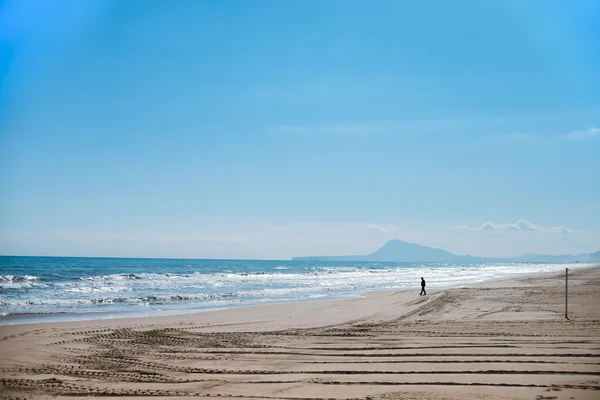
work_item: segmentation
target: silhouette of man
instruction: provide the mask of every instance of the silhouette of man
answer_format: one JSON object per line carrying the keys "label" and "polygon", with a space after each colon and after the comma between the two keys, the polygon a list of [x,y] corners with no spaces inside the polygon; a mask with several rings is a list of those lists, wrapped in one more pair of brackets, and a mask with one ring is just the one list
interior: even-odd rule
{"label": "silhouette of man", "polygon": [[426,295],[426,293],[425,289],[426,283],[422,276],[421,279],[421,289],[422,287],[420,295]]}

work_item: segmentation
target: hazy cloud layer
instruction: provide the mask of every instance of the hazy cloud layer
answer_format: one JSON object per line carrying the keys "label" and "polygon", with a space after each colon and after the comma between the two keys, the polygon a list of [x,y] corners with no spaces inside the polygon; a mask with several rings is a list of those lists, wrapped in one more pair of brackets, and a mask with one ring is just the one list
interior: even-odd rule
{"label": "hazy cloud layer", "polygon": [[412,222],[410,229],[396,225],[359,222],[344,222],[277,224],[245,224],[233,223],[218,229],[213,226],[203,229],[178,233],[147,230],[143,232],[124,231],[120,232],[65,230],[41,231],[33,232],[21,230],[0,230],[0,254],[11,255],[51,255],[139,257],[275,259],[283,260],[295,256],[357,254],[367,254],[377,250],[388,240],[393,238],[444,249],[455,253],[497,257],[516,256],[526,253],[557,254],[594,252],[600,250],[600,232],[576,230],[564,226],[540,227],[532,223],[520,221],[510,224],[487,223],[475,228],[465,227],[459,231],[447,226],[414,227]]}
{"label": "hazy cloud layer", "polygon": [[552,227],[552,230],[558,233],[568,234],[569,233],[575,232],[574,230],[565,226],[559,226],[557,227]]}
{"label": "hazy cloud layer", "polygon": [[587,139],[596,138],[600,137],[600,128],[591,127],[586,131],[577,131],[567,134],[568,139],[578,140],[582,140]]}
{"label": "hazy cloud layer", "polygon": [[485,140],[492,143],[535,143],[541,141],[547,141],[549,140],[559,142],[566,139],[576,141],[596,138],[600,138],[600,129],[592,126],[586,130],[579,130],[566,133],[562,132],[554,133],[514,133],[483,136]]}
{"label": "hazy cloud layer", "polygon": [[377,224],[369,223],[367,227],[368,229],[372,229],[377,230],[383,232],[388,232],[395,231],[402,228],[400,226],[390,225],[381,225]]}
{"label": "hazy cloud layer", "polygon": [[439,119],[422,120],[377,120],[355,121],[345,121],[337,123],[322,124],[316,125],[273,125],[268,127],[269,131],[273,133],[294,136],[331,136],[336,137],[368,136],[380,134],[402,133],[408,135],[415,135],[419,133],[437,132],[449,129],[455,129],[467,127],[482,126],[497,123],[499,119],[488,119],[464,118],[460,119],[438,120]]}

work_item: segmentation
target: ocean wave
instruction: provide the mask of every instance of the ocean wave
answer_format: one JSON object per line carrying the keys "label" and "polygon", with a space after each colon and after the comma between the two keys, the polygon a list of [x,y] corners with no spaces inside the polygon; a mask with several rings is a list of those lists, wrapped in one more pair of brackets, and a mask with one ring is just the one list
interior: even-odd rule
{"label": "ocean wave", "polygon": [[546,266],[522,264],[500,265],[475,265],[469,268],[459,265],[444,267],[427,265],[411,267],[365,268],[358,269],[353,266],[337,268],[313,267],[311,271],[301,273],[289,271],[283,272],[258,271],[233,273],[211,273],[205,274],[197,272],[188,274],[166,273],[126,273],[90,276],[69,281],[40,283],[35,276],[25,276],[21,277],[3,276],[4,280],[0,280],[0,288],[11,290],[22,288],[30,288],[36,285],[47,285],[50,290],[60,293],[68,292],[76,294],[82,294],[135,291],[140,292],[166,291],[177,292],[212,292],[218,288],[234,291],[267,289],[285,287],[311,287],[314,291],[335,289],[344,290],[358,288],[366,291],[370,290],[409,287],[418,282],[420,276],[425,276],[430,286],[450,286],[489,279],[507,275],[556,269],[552,264]]}
{"label": "ocean wave", "polygon": [[49,286],[45,283],[41,282],[46,280],[37,276],[23,275],[22,276],[16,275],[2,275],[0,278],[0,291],[25,289],[37,287],[45,287]]}
{"label": "ocean wave", "polygon": [[181,295],[175,294],[159,296],[150,295],[146,296],[114,297],[99,297],[71,299],[59,299],[55,298],[39,299],[18,299],[0,301],[0,307],[17,307],[40,306],[69,306],[88,305],[111,304],[123,303],[154,304],[169,302],[194,301],[202,300],[225,299],[243,296],[243,293],[223,292],[225,293],[208,293],[192,295]]}
{"label": "ocean wave", "polygon": [[[30,299],[8,299],[0,301],[0,307],[7,307],[11,308],[18,307],[45,306],[78,306],[93,305],[126,303],[139,304],[159,304],[181,302],[218,300],[249,299],[253,301],[262,301],[287,300],[319,297],[323,294],[311,287],[289,287],[287,288],[263,288],[256,290],[225,291],[216,293],[178,294],[150,295],[140,295],[109,297],[92,297],[68,298],[59,298],[53,297]],[[352,289],[351,286],[346,289]]]}
{"label": "ocean wave", "polygon": [[76,293],[84,293],[86,294],[90,293],[103,292],[117,292],[130,291],[133,289],[129,287],[120,286],[114,287],[116,286],[102,286],[98,287],[88,286],[84,286],[82,287],[75,287],[65,288],[65,292]]}
{"label": "ocean wave", "polygon": [[[222,273],[215,273],[205,274],[197,272],[190,274],[176,274],[168,273],[162,274],[154,273],[122,274],[100,275],[76,278],[72,279],[72,283],[66,282],[59,282],[54,285],[60,286],[68,286],[84,284],[94,284],[95,282],[109,284],[139,285],[161,287],[166,287],[179,284],[184,286],[197,285],[211,285],[226,282],[271,281],[279,281],[283,279],[302,280],[309,277],[307,274],[281,273],[272,273],[265,271],[252,271],[254,272]],[[335,271],[325,271],[321,274],[331,274]]]}
{"label": "ocean wave", "polygon": [[19,283],[23,282],[38,281],[43,279],[41,277],[35,276],[25,275],[21,276],[15,275],[0,275],[0,282],[8,282]]}
{"label": "ocean wave", "polygon": [[[379,273],[388,273],[393,270],[387,269],[382,269],[372,270],[364,268],[348,267],[311,267],[311,273],[286,272],[292,270],[292,267],[282,266],[274,266],[272,271],[261,271],[233,272],[230,270],[225,270],[221,272],[209,273],[204,273],[196,272],[187,274],[167,273],[126,273],[103,275],[97,275],[82,277],[71,278],[71,282],[106,282],[119,283],[134,282],[138,285],[144,285],[156,283],[160,286],[168,285],[168,282],[174,282],[194,284],[212,284],[225,281],[238,282],[251,280],[256,281],[277,281],[283,279],[300,281],[310,279],[314,279],[314,276],[327,275],[342,275],[355,274],[362,275],[370,273],[372,271]],[[56,285],[63,286],[69,286],[69,283],[61,282]]]}

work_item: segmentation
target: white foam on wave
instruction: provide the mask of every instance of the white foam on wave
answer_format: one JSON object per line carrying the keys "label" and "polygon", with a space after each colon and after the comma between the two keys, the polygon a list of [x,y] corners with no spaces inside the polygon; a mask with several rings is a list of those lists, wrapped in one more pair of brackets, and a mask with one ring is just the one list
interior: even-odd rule
{"label": "white foam on wave", "polygon": [[16,275],[0,275],[0,281],[9,281],[13,282],[30,281],[36,281],[40,280],[40,277],[27,275],[20,276]]}
{"label": "white foam on wave", "polygon": [[112,292],[118,292],[131,291],[132,289],[128,287],[122,287],[124,286],[117,287],[111,286],[107,286],[93,287],[85,286],[83,287],[70,287],[65,289],[65,292],[78,293],[83,293],[87,294],[91,293]]}
{"label": "white foam on wave", "polygon": [[63,299],[52,297],[29,299],[15,299],[0,301],[0,306],[9,307],[52,306],[71,306],[92,305],[107,304],[130,303],[152,304],[170,302],[204,300],[224,299],[238,297],[250,297],[258,293],[244,292],[235,293],[229,292],[223,293],[203,293],[192,295],[181,295],[175,294],[152,296],[154,295],[142,296],[114,297],[90,297],[70,299]]}
{"label": "white foam on wave", "polygon": [[25,275],[0,275],[0,289],[19,289],[37,287],[44,287],[48,285],[40,282],[41,278],[37,276]]}

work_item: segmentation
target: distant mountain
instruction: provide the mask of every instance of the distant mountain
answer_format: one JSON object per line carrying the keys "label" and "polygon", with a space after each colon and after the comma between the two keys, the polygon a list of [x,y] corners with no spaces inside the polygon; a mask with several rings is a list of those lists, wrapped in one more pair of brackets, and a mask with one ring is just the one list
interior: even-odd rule
{"label": "distant mountain", "polygon": [[292,257],[293,260],[334,261],[369,261],[392,262],[473,262],[493,261],[516,262],[571,262],[600,260],[600,251],[593,254],[586,253],[574,255],[558,255],[526,254],[519,257],[509,258],[489,258],[477,257],[466,255],[456,255],[445,250],[420,245],[399,240],[390,240],[379,249],[371,254],[363,255],[333,256]]}
{"label": "distant mountain", "polygon": [[386,243],[378,250],[373,253],[366,255],[332,256],[294,257],[293,260],[311,260],[334,261],[413,261],[433,262],[456,261],[462,261],[466,260],[477,259],[476,257],[455,255],[445,250],[420,245],[399,240],[391,240]]}

